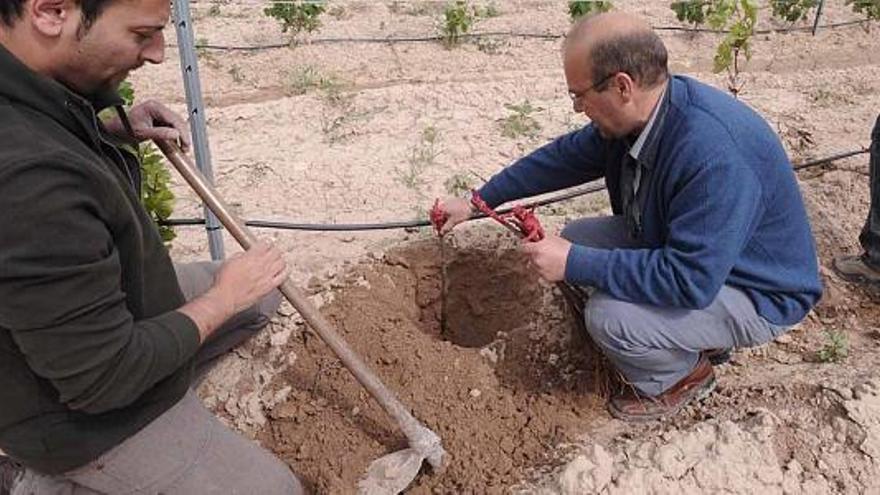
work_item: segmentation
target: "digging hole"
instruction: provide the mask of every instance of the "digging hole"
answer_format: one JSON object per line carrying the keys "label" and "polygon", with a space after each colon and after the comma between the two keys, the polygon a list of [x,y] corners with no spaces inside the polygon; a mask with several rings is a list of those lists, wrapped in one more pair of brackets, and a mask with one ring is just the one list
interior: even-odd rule
{"label": "digging hole", "polygon": [[[428,270],[434,270],[433,277],[429,272],[420,277],[419,293],[425,292],[436,297],[421,297],[426,311],[423,319],[424,329],[428,332],[461,347],[472,348],[483,347],[493,342],[500,332],[511,332],[532,322],[541,308],[543,291],[534,275],[526,270],[523,254],[513,250],[500,251],[478,250],[454,251],[447,249],[446,260],[438,260],[437,266],[428,266]],[[444,329],[441,323],[444,296],[441,292],[442,268],[439,263],[446,263],[446,286],[445,303],[446,323]]]}
{"label": "digging hole", "polygon": [[[553,447],[575,441],[605,412],[591,388],[581,350],[570,341],[572,326],[554,289],[540,283],[528,269],[514,246],[503,249],[451,249],[446,252],[449,289],[447,304],[448,330],[440,335],[440,245],[435,241],[410,244],[386,253],[383,261],[362,264],[339,276],[329,302],[320,309],[352,347],[415,416],[440,436],[450,457],[443,473],[426,473],[414,480],[407,493],[504,493],[504,488],[546,462]],[[406,446],[398,427],[326,347],[305,333],[290,342],[289,353],[297,359],[277,380],[277,388],[290,387],[290,397],[272,409],[258,438],[296,470],[317,493],[354,493],[353,488],[372,460]]]}

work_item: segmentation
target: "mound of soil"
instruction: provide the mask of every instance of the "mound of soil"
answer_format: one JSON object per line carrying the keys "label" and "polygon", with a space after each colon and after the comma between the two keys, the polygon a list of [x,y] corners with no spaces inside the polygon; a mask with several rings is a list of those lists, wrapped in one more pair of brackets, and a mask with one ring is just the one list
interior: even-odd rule
{"label": "mound of soil", "polygon": [[[424,424],[439,434],[448,453],[445,470],[437,474],[426,469],[415,481],[409,493],[500,493],[552,452],[554,446],[574,440],[605,414],[591,387],[582,341],[571,336],[572,325],[557,291],[540,284],[527,270],[518,252],[512,249],[445,249],[446,307],[442,308],[442,260],[437,241],[418,242],[390,252],[383,259],[355,267],[346,273],[344,286],[333,291],[334,299],[322,309],[347,341]],[[288,344],[298,357],[296,365],[276,379],[278,387],[293,386],[289,399],[269,412],[267,425],[257,438],[283,458],[319,493],[352,493],[370,461],[406,446],[406,442],[392,421],[320,341],[307,331]],[[446,325],[440,325],[441,313],[445,313]]]}

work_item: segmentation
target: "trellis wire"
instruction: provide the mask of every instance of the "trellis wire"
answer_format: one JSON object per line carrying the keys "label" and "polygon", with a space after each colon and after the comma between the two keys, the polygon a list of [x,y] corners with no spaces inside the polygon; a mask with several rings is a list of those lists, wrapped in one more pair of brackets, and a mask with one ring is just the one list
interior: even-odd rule
{"label": "trellis wire", "polygon": [[[441,41],[445,38],[441,35],[427,35],[425,36],[399,37],[339,37],[315,38],[299,43],[313,45],[343,43],[413,43]],[[459,36],[463,39],[474,39],[492,37],[502,37],[532,39],[555,40],[564,38],[565,34],[541,33],[528,33],[495,31],[493,32],[467,33]],[[260,45],[224,45],[208,43],[196,44],[197,49],[225,51],[257,51],[287,48],[298,43],[293,41]],[[693,28],[681,26],[656,26],[652,28],[657,31],[715,34],[727,34],[729,30],[720,30],[705,28]],[[796,32],[811,32],[815,27],[805,26],[773,29],[755,30],[754,35],[781,34]],[[817,27],[825,29],[833,29],[852,26],[869,24],[874,21],[866,19],[860,19],[826,24]],[[166,47],[177,47],[172,42]]]}

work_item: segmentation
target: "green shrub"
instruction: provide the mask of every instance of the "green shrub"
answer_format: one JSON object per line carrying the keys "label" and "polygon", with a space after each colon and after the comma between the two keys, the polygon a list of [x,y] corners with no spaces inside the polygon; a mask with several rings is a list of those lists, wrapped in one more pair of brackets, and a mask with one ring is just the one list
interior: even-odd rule
{"label": "green shrub", "polygon": [[[161,223],[169,218],[173,212],[175,197],[170,188],[171,178],[170,172],[164,164],[162,155],[151,142],[146,142],[141,144],[134,150],[140,160],[142,181],[140,194],[142,203],[146,211],[156,224],[163,241],[170,243],[176,236],[173,228]],[[118,92],[127,107],[131,107],[135,98],[133,86],[126,80],[120,86]]]}
{"label": "green shrub", "polygon": [[576,20],[586,15],[593,13],[606,12],[612,9],[613,5],[611,1],[603,0],[573,0],[568,3],[569,14],[572,21]]}
{"label": "green shrub", "polygon": [[790,23],[801,21],[806,19],[812,10],[816,8],[818,4],[818,0],[770,0],[770,4],[773,16]]}
{"label": "green shrub", "polygon": [[712,2],[707,0],[685,0],[672,2],[670,6],[675,13],[677,18],[680,22],[687,22],[695,27],[705,23],[708,14],[711,10]]}
{"label": "green shrub", "polygon": [[880,0],[845,0],[845,5],[850,5],[855,13],[863,14],[870,20],[880,20]]}
{"label": "green shrub", "polygon": [[831,362],[836,363],[843,361],[848,356],[848,340],[845,333],[841,331],[826,331],[826,344],[822,347],[817,354],[819,361],[827,363]]}
{"label": "green shrub", "polygon": [[521,137],[536,138],[542,128],[539,122],[533,118],[531,114],[543,111],[542,107],[534,107],[528,100],[520,104],[504,104],[505,108],[509,111],[509,115],[500,121],[501,131],[502,136],[515,139]]}
{"label": "green shrub", "polygon": [[466,0],[456,0],[455,2],[447,4],[444,11],[444,19],[441,28],[444,44],[448,48],[458,45],[461,41],[461,37],[469,31],[474,22],[474,15]]}
{"label": "green shrub", "polygon": [[270,7],[264,8],[264,14],[277,20],[281,25],[283,33],[291,32],[294,37],[303,31],[310,33],[316,30],[321,26],[319,17],[327,9],[324,1],[297,1],[283,0],[272,2]]}

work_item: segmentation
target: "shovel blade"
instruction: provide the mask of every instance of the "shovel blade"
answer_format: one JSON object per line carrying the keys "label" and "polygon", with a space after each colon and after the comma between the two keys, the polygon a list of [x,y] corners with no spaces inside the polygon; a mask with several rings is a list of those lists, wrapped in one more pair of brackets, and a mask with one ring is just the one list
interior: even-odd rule
{"label": "shovel blade", "polygon": [[366,474],[358,484],[358,494],[363,495],[396,495],[406,489],[415,478],[421,467],[424,456],[411,447],[384,456],[372,462]]}

